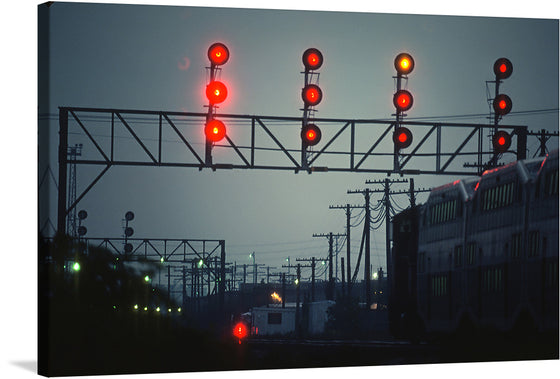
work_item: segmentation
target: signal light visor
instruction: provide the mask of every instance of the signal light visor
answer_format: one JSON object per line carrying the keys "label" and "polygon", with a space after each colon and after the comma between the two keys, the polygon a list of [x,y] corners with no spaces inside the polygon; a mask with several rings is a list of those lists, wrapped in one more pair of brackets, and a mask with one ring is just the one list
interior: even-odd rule
{"label": "signal light visor", "polygon": [[403,127],[399,127],[394,131],[393,136],[393,141],[395,145],[398,149],[403,149],[408,147],[411,145],[413,138],[411,131],[407,128]]}
{"label": "signal light visor", "polygon": [[304,65],[307,70],[314,70],[319,69],[322,65],[323,61],[323,57],[322,54],[318,49],[314,48],[308,48],[304,53],[302,57],[302,60]]}
{"label": "signal light visor", "polygon": [[301,135],[302,141],[308,146],[313,146],[319,143],[321,139],[322,133],[321,135],[321,130],[314,124],[307,124],[306,126],[302,128]]}
{"label": "signal light visor", "polygon": [[206,94],[208,101],[209,99],[210,104],[214,104],[221,103],[227,98],[227,88],[223,82],[217,81],[212,81],[207,85],[206,90]]}
{"label": "signal light visor", "polygon": [[229,51],[227,47],[222,43],[214,43],[209,47],[208,52],[208,57],[211,62],[215,65],[223,65],[228,61],[229,57]]}
{"label": "signal light visor", "polygon": [[507,114],[511,111],[512,107],[512,101],[510,97],[504,94],[499,94],[493,101],[493,107],[496,114],[503,115]]}
{"label": "signal light visor", "polygon": [[398,74],[405,75],[406,75],[413,71],[414,67],[414,60],[410,54],[406,53],[402,53],[396,56],[394,63],[395,69],[396,69]]}
{"label": "signal light visor", "polygon": [[322,93],[321,88],[316,85],[312,84],[308,84],[310,85],[305,86],[302,91],[302,99],[306,105],[311,106],[312,106],[316,105],[320,103],[322,99]]}
{"label": "signal light visor", "polygon": [[212,142],[218,142],[222,140],[226,135],[226,128],[224,123],[220,120],[212,119],[206,125],[204,131],[205,131],[205,135],[208,140]]}
{"label": "signal light visor", "polygon": [[411,93],[405,90],[398,90],[394,95],[393,99],[393,103],[396,109],[401,112],[409,110],[412,107],[413,103],[413,97]]}

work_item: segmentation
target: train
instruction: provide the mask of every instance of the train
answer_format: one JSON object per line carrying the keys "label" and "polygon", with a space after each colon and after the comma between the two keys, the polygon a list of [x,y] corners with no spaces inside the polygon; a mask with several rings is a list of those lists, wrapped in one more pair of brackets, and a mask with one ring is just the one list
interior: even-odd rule
{"label": "train", "polygon": [[518,335],[523,334],[558,335],[559,311],[558,268],[559,240],[558,149],[543,157],[521,160],[485,171],[482,175],[454,181],[431,190],[426,203],[408,208],[392,218],[393,243],[389,276],[389,325],[394,336],[414,339],[445,335],[468,336],[492,333],[496,335]]}

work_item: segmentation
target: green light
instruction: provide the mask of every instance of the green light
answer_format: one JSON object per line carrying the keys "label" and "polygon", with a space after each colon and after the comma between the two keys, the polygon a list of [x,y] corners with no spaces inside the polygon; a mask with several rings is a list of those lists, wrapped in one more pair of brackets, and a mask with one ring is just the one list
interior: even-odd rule
{"label": "green light", "polygon": [[136,310],[138,310],[139,307],[138,304],[135,304],[133,308]]}
{"label": "green light", "polygon": [[162,263],[166,262],[165,261],[164,257],[161,257],[160,262]]}
{"label": "green light", "polygon": [[73,270],[77,272],[78,271],[80,271],[81,267],[79,263],[77,262],[75,262],[72,267]]}
{"label": "green light", "polygon": [[117,310],[115,309],[117,309],[116,305],[113,305],[113,309]]}
{"label": "green light", "polygon": [[148,307],[144,307],[144,311],[147,311],[148,309]]}
{"label": "green light", "polygon": [[148,276],[147,274],[144,278],[145,283],[146,282],[149,282],[150,280],[149,274]]}
{"label": "green light", "polygon": [[201,268],[203,266],[204,262],[201,258],[198,263],[198,267]]}

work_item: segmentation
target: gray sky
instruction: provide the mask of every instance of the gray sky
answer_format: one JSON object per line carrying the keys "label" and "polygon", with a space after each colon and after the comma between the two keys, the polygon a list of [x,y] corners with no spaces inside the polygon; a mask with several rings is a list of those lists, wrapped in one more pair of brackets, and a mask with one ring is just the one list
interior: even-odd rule
{"label": "gray sky", "polygon": [[[486,80],[493,80],[492,65],[496,58],[506,56],[514,63],[514,74],[502,84],[502,91],[512,97],[515,112],[558,108],[558,20],[334,12],[56,3],[51,9],[52,21],[50,114],[57,114],[57,106],[65,106],[205,112],[206,52],[209,45],[219,40],[228,46],[232,55],[220,74],[231,94],[217,112],[223,113],[301,117],[302,53],[308,47],[320,48],[325,58],[319,75],[325,99],[317,106],[317,117],[389,119],[394,111],[391,99],[395,89],[393,59],[402,51],[412,54],[417,64],[406,85],[416,98],[407,118],[479,114],[484,116],[459,119],[465,122],[487,123]],[[384,179],[385,175],[318,173],[312,174],[272,171],[217,171],[190,169],[112,167],[77,207],[90,213],[85,223],[90,237],[121,237],[123,213],[133,209],[135,238],[193,238],[226,239],[228,262],[251,263],[249,253],[256,251],[257,263],[280,267],[287,257],[326,257],[328,245],[325,238],[312,238],[313,233],[343,233],[346,221],[342,210],[329,210],[329,205],[363,203],[363,196],[346,194],[348,189],[364,189],[366,180]],[[501,123],[528,125],[530,130],[558,130],[558,113],[527,116],[511,114]],[[385,236],[383,227],[372,234],[372,266],[385,268]],[[429,187],[452,181],[457,177],[414,177],[417,187]],[[78,165],[78,194],[98,172]],[[355,264],[361,236],[361,225],[352,230],[353,259]],[[56,149],[52,149],[50,166],[56,175]],[[57,146],[57,122],[53,121],[52,146]],[[407,196],[396,197],[400,207],[407,206]],[[295,145],[300,142],[297,124],[293,129]],[[536,139],[529,139],[530,155],[535,151]],[[56,203],[51,204],[51,220],[55,224]],[[84,155],[92,153],[93,145],[84,146]],[[83,140],[71,135],[70,146]],[[200,133],[202,125],[184,133]],[[235,126],[229,126],[228,133],[235,137]],[[403,184],[392,187],[397,191],[408,188]],[[382,196],[373,196],[373,205]]]}
{"label": "gray sky", "polygon": [[[410,40],[402,34],[397,41],[382,43],[394,27],[379,27],[373,34],[365,34],[363,25],[358,30],[353,23],[335,32],[318,33],[315,39],[297,36],[285,42],[284,49],[292,48],[282,56],[292,59],[281,76],[273,68],[259,74],[257,61],[247,55],[256,51],[249,43],[241,50],[244,39],[220,28],[189,29],[186,24],[176,30],[168,45],[177,48],[150,66],[138,66],[143,50],[118,65],[138,74],[109,91],[93,93],[89,88],[53,101],[51,112],[55,112],[58,101],[70,106],[129,106],[173,110],[189,109],[202,110],[202,94],[189,95],[188,90],[199,91],[204,80],[205,51],[210,40],[223,39],[235,54],[224,69],[231,81],[243,74],[239,67],[246,67],[245,77],[276,75],[282,79],[272,81],[275,86],[286,86],[282,101],[263,101],[259,104],[248,102],[243,106],[252,114],[299,115],[300,57],[302,50],[316,43],[325,55],[325,64],[322,70],[321,83],[325,90],[325,100],[319,107],[321,116],[352,117],[360,111],[372,117],[388,117],[392,111],[390,101],[393,89],[392,62],[395,53],[408,48],[415,55],[417,66],[408,84],[415,95],[415,106],[409,113],[410,117],[476,113],[486,113],[484,80],[491,80],[491,63],[500,55],[511,57],[516,73],[503,85],[514,101],[514,111],[558,107],[558,29],[547,32],[529,26],[518,28],[514,38],[508,38],[503,50],[493,43],[490,33],[474,26],[467,32],[457,33],[447,30],[431,37],[415,28],[412,34],[423,42]],[[37,86],[36,47],[36,1],[17,1],[3,7],[6,17],[0,25],[3,50],[2,58],[5,119],[0,151],[3,157],[2,210],[7,210],[2,227],[3,239],[8,242],[3,283],[15,283],[18,289],[5,291],[4,304],[10,311],[3,314],[0,371],[11,378],[36,377],[33,366],[36,361],[36,268],[37,183],[39,174],[35,145],[37,118],[35,111]],[[338,3],[282,0],[267,2],[266,7],[277,8],[396,13],[552,18],[558,20],[558,7],[551,8],[550,0],[519,2],[502,10],[503,2],[472,0],[467,2],[415,1],[411,0],[366,2],[349,0]],[[278,233],[292,241],[304,241],[321,249],[326,244],[309,236],[314,232],[328,232],[332,221],[337,232],[344,221],[341,211],[327,211],[328,205],[341,202],[357,203],[358,199],[345,194],[348,188],[363,188],[365,179],[376,179],[372,176],[351,175],[309,213],[320,212],[321,225],[313,225],[299,235]],[[558,368],[558,362],[509,362],[505,365],[461,365],[463,376],[492,372],[501,376],[506,369],[509,377],[525,378],[536,371],[547,372]],[[362,38],[362,45],[380,47],[375,52],[376,59],[358,63],[341,52],[356,50],[341,33],[351,34],[354,28],[354,38]],[[456,72],[440,76],[441,68],[456,44],[467,47],[468,64]],[[234,7],[263,7],[263,1],[235,0],[167,0],[164,4],[223,5]],[[558,127],[558,116],[525,117],[509,115],[510,123],[527,124],[533,129]],[[446,368],[430,365],[423,367],[388,366],[375,368],[376,375],[408,374],[422,369],[447,374]],[[90,60],[103,64],[95,68],[116,69],[116,54],[126,59],[125,44],[114,48],[110,57],[103,61],[93,49],[88,55]],[[451,89],[457,89],[474,104],[461,103],[455,110],[440,104]],[[109,232],[120,233],[120,218],[130,205],[125,203],[106,216]],[[203,187],[202,179],[210,173],[178,169],[168,173],[168,177],[183,176]],[[354,89],[365,84],[372,94],[359,106],[345,100]],[[293,179],[292,189],[306,180],[327,180],[330,176],[284,173],[281,177]],[[233,113],[242,113],[240,88],[227,107]],[[548,72],[543,72],[539,64],[541,56],[547,52],[554,67]],[[147,88],[158,95],[141,100],[136,94],[138,88]],[[149,224],[141,228],[139,220],[148,218],[137,211],[137,235],[147,233]],[[189,188],[185,185],[175,190],[173,197],[179,203]],[[178,72],[177,67],[187,55],[191,60],[189,70]],[[291,31],[284,28],[283,33],[267,35],[277,45],[283,34]],[[200,39],[199,46],[185,45],[179,39]],[[190,235],[192,230],[177,228],[170,235]],[[228,373],[228,375],[258,376],[259,372]],[[334,87],[328,82],[343,76],[347,79]],[[172,79],[158,80],[147,74],[158,70],[158,79],[173,75]],[[269,246],[270,250],[299,246],[293,244]],[[283,238],[263,238],[263,242],[284,242]],[[67,56],[80,46],[72,45],[64,49]],[[254,176],[273,176],[277,173],[255,172]],[[119,78],[105,79],[101,76],[98,81],[113,83]],[[436,95],[419,95],[433,87]],[[103,234],[92,225],[88,225],[92,234]],[[363,373],[371,373],[371,368],[352,368]],[[231,177],[233,173],[217,172],[215,176]],[[84,70],[80,84],[92,73]],[[249,82],[236,79],[235,88]],[[434,178],[426,178],[422,186],[430,185]],[[235,241],[238,245],[257,243],[252,241]],[[252,28],[255,38],[265,34]],[[283,370],[266,374],[284,376]],[[383,236],[375,236],[376,240],[383,245]],[[95,212],[89,208],[90,217],[93,222]],[[167,218],[163,212],[157,218],[162,221]],[[200,100],[187,102],[187,96]],[[271,264],[277,265],[281,263],[271,258]],[[335,30],[330,23],[324,29]],[[173,191],[167,186],[165,196]],[[552,89],[540,92],[550,84]],[[253,96],[252,101],[258,101],[260,96]],[[332,39],[334,47],[327,46]],[[374,95],[383,100],[374,101]],[[183,374],[165,374],[172,377]],[[149,4],[162,2],[144,1]]]}

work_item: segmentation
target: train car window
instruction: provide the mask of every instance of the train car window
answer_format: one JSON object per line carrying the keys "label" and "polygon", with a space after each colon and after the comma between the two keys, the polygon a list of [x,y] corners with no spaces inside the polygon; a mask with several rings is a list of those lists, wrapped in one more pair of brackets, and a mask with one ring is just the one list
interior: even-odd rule
{"label": "train car window", "polygon": [[462,246],[460,245],[456,246],[455,245],[454,253],[454,257],[455,267],[461,267],[462,265]]}
{"label": "train car window", "polygon": [[545,178],[545,193],[547,196],[554,195],[558,195],[558,183],[559,179],[558,174],[558,169],[555,169],[557,170],[547,172]]}
{"label": "train car window", "polygon": [[539,247],[539,231],[531,231],[533,232],[529,232],[528,241],[528,255],[529,257],[533,257],[538,255]]}
{"label": "train car window", "polygon": [[425,270],[425,254],[424,252],[420,252],[418,255],[418,271],[419,273],[423,273]]}
{"label": "train car window", "polygon": [[512,239],[511,248],[511,252],[512,258],[519,258],[521,255],[521,233],[515,233],[517,234],[513,234]]}
{"label": "train car window", "polygon": [[476,243],[469,243],[467,246],[467,265],[474,265],[476,261]]}

